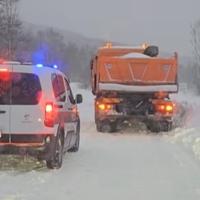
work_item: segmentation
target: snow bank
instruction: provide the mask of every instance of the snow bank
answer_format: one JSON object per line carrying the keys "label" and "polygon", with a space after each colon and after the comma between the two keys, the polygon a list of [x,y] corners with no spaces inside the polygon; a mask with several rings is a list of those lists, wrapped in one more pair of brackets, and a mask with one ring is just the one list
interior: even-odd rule
{"label": "snow bank", "polygon": [[74,96],[77,94],[82,94],[83,98],[83,103],[78,105],[79,109],[80,116],[81,118],[81,122],[93,122],[94,120],[94,100],[95,96],[93,96],[91,90],[89,89],[80,89],[80,84],[78,83],[72,83],[71,85]]}
{"label": "snow bank", "polygon": [[177,144],[182,145],[191,153],[198,159],[200,160],[200,129],[198,128],[179,128],[177,129],[168,135],[166,137],[168,141],[174,144]]}
{"label": "snow bank", "polygon": [[[140,46],[112,46],[112,49],[144,49]],[[106,47],[102,47],[99,49],[106,49],[109,47],[104,46]]]}
{"label": "snow bank", "polygon": [[117,58],[127,59],[136,58],[148,58],[148,59],[152,58],[152,57],[139,53],[131,53],[124,55]]}
{"label": "snow bank", "polygon": [[185,123],[183,128],[178,128],[171,133],[167,136],[168,141],[173,142],[171,143],[179,144],[183,145],[187,149],[194,154],[196,158],[200,160],[200,97],[191,93],[181,93],[181,92],[177,95],[173,95],[172,98],[173,99],[178,102],[183,104],[187,104],[189,109],[187,120]]}

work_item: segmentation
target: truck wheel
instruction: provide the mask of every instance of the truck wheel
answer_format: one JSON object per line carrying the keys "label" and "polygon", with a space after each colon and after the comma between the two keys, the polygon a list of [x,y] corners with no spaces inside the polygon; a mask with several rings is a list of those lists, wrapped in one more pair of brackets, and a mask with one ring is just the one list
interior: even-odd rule
{"label": "truck wheel", "polygon": [[97,122],[96,124],[96,128],[98,132],[108,133],[112,133],[117,131],[117,126],[116,122],[104,121],[100,122]]}
{"label": "truck wheel", "polygon": [[162,131],[167,132],[171,131],[172,129],[172,122],[162,122],[161,127],[162,127]]}
{"label": "truck wheel", "polygon": [[170,122],[165,121],[167,122],[149,122],[147,125],[147,127],[151,132],[158,133],[162,131],[164,132],[168,132],[172,130],[172,123]]}
{"label": "truck wheel", "polygon": [[102,132],[102,127],[101,122],[96,122],[96,129],[98,132]]}
{"label": "truck wheel", "polygon": [[78,152],[79,148],[80,140],[80,121],[77,126],[76,133],[77,136],[75,144],[72,148],[67,151],[69,152]]}
{"label": "truck wheel", "polygon": [[51,159],[50,160],[46,160],[46,165],[48,169],[57,169],[61,168],[63,159],[63,139],[60,133],[59,133],[57,137],[56,138],[53,154]]}
{"label": "truck wheel", "polygon": [[154,133],[159,133],[161,130],[160,123],[158,122],[151,121],[146,124],[148,130],[149,130]]}
{"label": "truck wheel", "polygon": [[161,132],[160,127],[157,125],[152,125],[154,126],[150,126],[149,130],[154,133],[158,133]]}

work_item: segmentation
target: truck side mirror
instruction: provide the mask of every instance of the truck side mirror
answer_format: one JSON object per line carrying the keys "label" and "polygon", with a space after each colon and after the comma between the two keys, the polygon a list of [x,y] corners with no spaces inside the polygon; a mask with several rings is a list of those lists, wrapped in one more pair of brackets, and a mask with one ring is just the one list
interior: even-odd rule
{"label": "truck side mirror", "polygon": [[77,94],[76,97],[76,103],[79,104],[83,102],[83,98],[81,94]]}

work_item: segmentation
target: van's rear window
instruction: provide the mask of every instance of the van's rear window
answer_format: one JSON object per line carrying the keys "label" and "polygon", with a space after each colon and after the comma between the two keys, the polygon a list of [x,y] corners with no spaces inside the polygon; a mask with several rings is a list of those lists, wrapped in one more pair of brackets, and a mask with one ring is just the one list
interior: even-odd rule
{"label": "van's rear window", "polygon": [[34,74],[24,73],[16,73],[4,72],[0,72],[0,105],[34,105],[38,104],[41,94],[41,87],[40,82],[38,76]]}

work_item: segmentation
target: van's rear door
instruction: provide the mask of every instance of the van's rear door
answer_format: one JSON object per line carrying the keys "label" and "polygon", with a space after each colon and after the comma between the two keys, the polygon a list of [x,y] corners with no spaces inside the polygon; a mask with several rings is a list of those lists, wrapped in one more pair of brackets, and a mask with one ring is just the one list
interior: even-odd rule
{"label": "van's rear door", "polygon": [[9,134],[10,132],[10,119],[11,105],[10,107],[11,99],[11,82],[12,66],[6,65],[1,65],[0,63],[0,142],[10,142],[8,141],[4,141],[3,138],[3,134]]}
{"label": "van's rear door", "polygon": [[[43,116],[41,116],[42,111],[43,111],[39,103],[40,102],[41,94],[41,86],[40,81],[38,75],[28,72],[25,67],[15,66],[13,66],[12,81],[11,107],[11,121],[10,130],[12,135],[15,134],[32,134],[45,132],[45,130],[43,130]],[[25,68],[24,70],[23,72],[23,68]]]}

